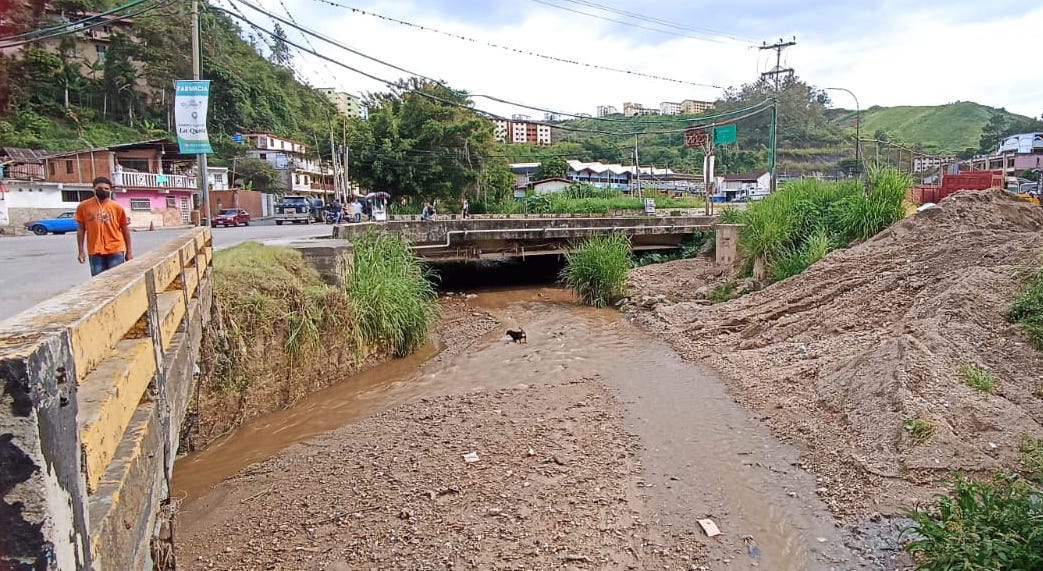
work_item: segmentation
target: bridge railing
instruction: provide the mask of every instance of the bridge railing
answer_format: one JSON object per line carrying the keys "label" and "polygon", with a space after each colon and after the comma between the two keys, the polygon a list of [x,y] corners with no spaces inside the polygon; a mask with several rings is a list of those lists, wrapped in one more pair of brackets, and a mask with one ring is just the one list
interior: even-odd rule
{"label": "bridge railing", "polygon": [[212,248],[209,228],[199,228],[0,324],[0,510],[9,538],[6,551],[0,546],[0,569],[28,563],[34,569],[143,569],[168,549],[150,541],[158,533],[157,514],[167,495],[178,443],[177,432],[190,395],[202,327],[209,316],[212,294]]}

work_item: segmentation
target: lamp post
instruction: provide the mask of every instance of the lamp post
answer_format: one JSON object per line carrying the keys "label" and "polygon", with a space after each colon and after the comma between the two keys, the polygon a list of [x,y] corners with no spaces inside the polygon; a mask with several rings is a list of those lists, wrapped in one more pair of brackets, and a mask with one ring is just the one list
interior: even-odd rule
{"label": "lamp post", "polygon": [[857,96],[851,91],[845,88],[835,87],[827,87],[823,90],[843,91],[851,95],[855,102],[856,108],[856,132],[855,149],[856,173],[861,172],[860,168],[862,165],[860,147],[860,105]]}

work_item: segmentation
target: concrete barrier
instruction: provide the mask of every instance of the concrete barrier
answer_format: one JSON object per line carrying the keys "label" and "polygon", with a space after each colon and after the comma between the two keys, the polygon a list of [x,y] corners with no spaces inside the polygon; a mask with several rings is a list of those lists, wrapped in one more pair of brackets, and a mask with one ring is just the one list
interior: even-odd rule
{"label": "concrete barrier", "polygon": [[195,362],[212,301],[212,251],[210,229],[199,227],[161,247],[0,324],[0,523],[0,569],[67,570],[129,570],[161,568],[172,555],[167,528],[157,517],[167,499],[178,443],[179,430],[194,382]]}

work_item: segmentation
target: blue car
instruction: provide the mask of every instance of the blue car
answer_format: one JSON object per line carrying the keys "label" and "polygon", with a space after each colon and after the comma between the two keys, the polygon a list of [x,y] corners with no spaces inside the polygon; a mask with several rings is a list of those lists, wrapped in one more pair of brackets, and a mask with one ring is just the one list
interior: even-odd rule
{"label": "blue car", "polygon": [[55,218],[28,221],[24,225],[25,229],[31,231],[37,235],[45,235],[49,233],[60,234],[64,234],[67,232],[75,232],[77,229],[77,223],[74,218],[74,211],[67,211]]}

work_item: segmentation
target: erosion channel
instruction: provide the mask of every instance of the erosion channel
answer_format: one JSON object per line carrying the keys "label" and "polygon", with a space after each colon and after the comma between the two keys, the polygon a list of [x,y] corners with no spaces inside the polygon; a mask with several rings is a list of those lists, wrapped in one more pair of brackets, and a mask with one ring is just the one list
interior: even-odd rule
{"label": "erosion channel", "polygon": [[[188,569],[408,569],[481,568],[840,570],[898,568],[897,523],[885,519],[838,526],[816,494],[816,477],[804,468],[797,450],[781,441],[733,400],[713,371],[679,358],[667,344],[624,320],[617,311],[581,307],[567,291],[550,287],[523,287],[443,296],[444,315],[439,340],[413,356],[384,364],[309,396],[291,408],[261,417],[176,464],[173,495],[184,498],[176,526],[179,566]],[[522,326],[528,343],[505,342],[503,331]],[[710,539],[698,522],[710,518],[722,533]]]}

